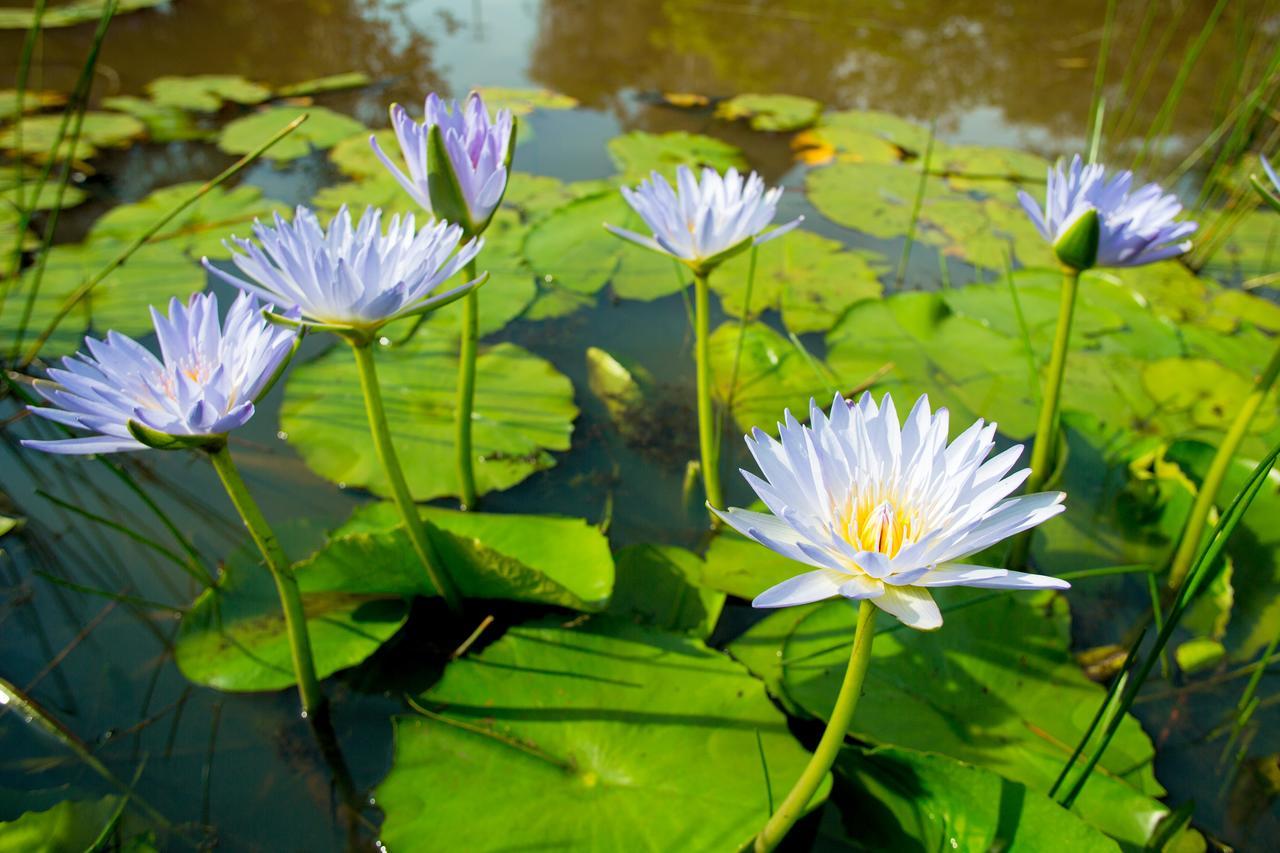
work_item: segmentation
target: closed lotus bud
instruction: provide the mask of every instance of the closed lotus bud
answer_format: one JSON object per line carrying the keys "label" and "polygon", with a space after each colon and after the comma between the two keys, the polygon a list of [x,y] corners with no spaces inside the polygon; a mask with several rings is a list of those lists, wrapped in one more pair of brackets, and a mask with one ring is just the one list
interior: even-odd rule
{"label": "closed lotus bud", "polygon": [[1096,264],[1100,237],[1100,224],[1097,209],[1089,208],[1064,229],[1053,244],[1053,249],[1059,261],[1066,267],[1078,271],[1089,270]]}

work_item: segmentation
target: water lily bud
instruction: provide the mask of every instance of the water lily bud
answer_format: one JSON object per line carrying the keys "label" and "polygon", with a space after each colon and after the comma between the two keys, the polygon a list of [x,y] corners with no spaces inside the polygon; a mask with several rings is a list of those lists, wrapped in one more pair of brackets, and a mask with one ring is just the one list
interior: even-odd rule
{"label": "water lily bud", "polygon": [[1100,239],[1100,223],[1097,209],[1088,208],[1063,230],[1052,246],[1058,259],[1064,266],[1077,271],[1089,270],[1096,264]]}

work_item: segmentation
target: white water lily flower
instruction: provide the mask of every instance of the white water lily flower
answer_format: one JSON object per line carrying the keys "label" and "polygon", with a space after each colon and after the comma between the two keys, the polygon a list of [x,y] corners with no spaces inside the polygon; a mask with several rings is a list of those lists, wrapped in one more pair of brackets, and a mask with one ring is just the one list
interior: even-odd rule
{"label": "white water lily flower", "polygon": [[757,607],[794,606],[837,596],[869,600],[910,627],[927,631],[941,627],[942,617],[929,588],[947,586],[1023,589],[1066,589],[1070,584],[1057,578],[962,563],[962,559],[1063,512],[1063,492],[1039,493],[1009,498],[1030,473],[1029,468],[1008,474],[1022,450],[1018,445],[988,460],[997,426],[979,420],[948,445],[948,410],[931,413],[927,396],[921,396],[902,425],[888,393],[878,407],[869,393],[853,404],[836,394],[829,418],[811,401],[810,426],[802,425],[787,411],[778,442],[757,428],[746,441],[765,478],[742,472],[772,515],[733,508],[718,514],[736,530],[784,556],[815,568],[762,592],[752,603]]}

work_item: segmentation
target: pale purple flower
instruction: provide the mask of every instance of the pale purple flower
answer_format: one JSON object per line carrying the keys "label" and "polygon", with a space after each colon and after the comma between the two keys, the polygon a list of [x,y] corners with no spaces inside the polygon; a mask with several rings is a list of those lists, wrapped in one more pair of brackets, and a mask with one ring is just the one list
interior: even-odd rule
{"label": "pale purple flower", "polygon": [[746,441],[765,478],[742,472],[771,514],[735,509],[716,512],[735,529],[780,554],[814,568],[762,592],[752,603],[757,607],[794,606],[837,596],[870,600],[911,627],[930,631],[943,623],[929,589],[947,586],[1025,589],[1065,589],[1070,584],[1055,578],[957,562],[1062,512],[1064,495],[1058,492],[1009,497],[1024,481],[1030,469],[1008,473],[1023,450],[1019,445],[986,460],[994,446],[995,425],[977,421],[948,446],[948,412],[943,408],[931,414],[927,397],[921,396],[902,425],[888,393],[878,407],[869,393],[853,404],[836,394],[829,417],[812,401],[809,426],[802,425],[787,411],[778,442],[757,428]]}
{"label": "pale purple flower", "polygon": [[153,307],[151,313],[162,356],[158,358],[130,337],[111,331],[104,340],[85,338],[87,351],[62,359],[63,367],[47,371],[52,382],[37,382],[36,389],[52,406],[30,406],[32,414],[94,433],[87,437],[58,440],[22,440],[23,446],[58,454],[110,453],[146,448],[129,429],[130,420],[166,436],[215,438],[244,425],[252,417],[256,400],[269,388],[295,346],[296,331],[269,323],[254,297],[241,293],[220,324],[215,294],[197,294],[185,305],[174,298],[166,318]]}
{"label": "pale purple flower", "polygon": [[480,284],[479,279],[440,293],[436,291],[477,255],[483,242],[477,238],[461,245],[463,228],[440,220],[416,231],[414,216],[392,217],[385,231],[381,230],[382,210],[369,207],[356,225],[344,205],[325,231],[314,212],[299,205],[292,223],[275,214],[274,227],[255,221],[252,232],[257,241],[233,237],[224,243],[232,250],[234,264],[249,280],[221,270],[203,258],[204,267],[221,279],[281,307],[299,307],[304,323],[371,331],[395,319],[435,309]]}
{"label": "pale purple flower", "polygon": [[1266,157],[1260,157],[1261,164],[1272,186],[1271,196],[1280,197],[1280,177],[1270,164]]}
{"label": "pale purple flower", "polygon": [[1083,213],[1091,209],[1098,213],[1099,237],[1096,259],[1092,267],[1127,267],[1143,265],[1178,256],[1190,250],[1191,242],[1187,238],[1198,228],[1194,222],[1174,221],[1183,208],[1176,195],[1165,193],[1158,184],[1150,183],[1132,192],[1133,172],[1123,171],[1109,178],[1104,167],[1098,164],[1085,165],[1077,154],[1065,172],[1061,163],[1048,170],[1045,207],[1043,211],[1031,196],[1020,190],[1018,196],[1023,208],[1046,240],[1055,245]]}
{"label": "pale purple flower", "polygon": [[[407,176],[382,150],[374,136],[370,136],[370,144],[388,170],[423,208],[438,217],[458,222],[472,235],[480,233],[488,223],[505,193],[514,140],[514,126],[511,112],[503,108],[492,120],[479,93],[472,93],[463,105],[442,99],[433,93],[426,97],[423,122],[415,122],[399,104],[392,104],[390,117],[408,170]],[[447,162],[437,162],[431,139],[432,129],[437,127]],[[448,188],[450,175],[458,190],[457,196]]]}
{"label": "pale purple flower", "polygon": [[766,189],[763,179],[753,171],[745,177],[732,168],[723,176],[710,168],[703,168],[701,183],[687,166],[677,168],[675,189],[656,170],[635,189],[621,188],[624,197],[653,233],[649,237],[605,223],[605,227],[616,235],[650,249],[670,255],[701,272],[707,272],[721,261],[753,244],[757,245],[782,235],[796,227],[804,218],[799,217],[764,234],[773,220],[782,188]]}

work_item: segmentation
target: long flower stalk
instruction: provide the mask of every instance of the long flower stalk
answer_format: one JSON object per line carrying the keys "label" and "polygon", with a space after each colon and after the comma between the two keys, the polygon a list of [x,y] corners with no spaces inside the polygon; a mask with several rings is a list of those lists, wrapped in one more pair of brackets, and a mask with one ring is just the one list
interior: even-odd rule
{"label": "long flower stalk", "polygon": [[282,547],[247,488],[224,443],[208,450],[209,457],[232,502],[261,553],[274,580],[283,612],[295,674],[301,698],[304,715],[310,717],[322,709],[324,702],[316,674],[307,627],[305,611],[295,576]]}
{"label": "long flower stalk", "polygon": [[408,487],[392,441],[383,403],[370,341],[352,341],[352,347],[357,365],[368,418],[376,452],[392,487],[393,495],[412,545],[432,584],[441,595],[450,609],[456,612],[460,609],[460,600],[427,535],[417,508]]}
{"label": "long flower stalk", "polygon": [[[479,294],[474,291],[467,294],[462,301],[463,307],[460,330],[459,367],[455,416],[455,445],[461,509],[475,508],[477,498],[472,443],[472,428],[475,392],[475,381],[478,333]],[[476,262],[474,258],[466,266],[465,276],[469,281],[476,278]]]}
{"label": "long flower stalk", "polygon": [[1171,590],[1180,587],[1200,549],[1207,521],[1231,464],[1252,420],[1280,374],[1280,347],[1276,348],[1264,369],[1255,379],[1254,388],[1239,409],[1211,462],[1186,521],[1179,544],[1171,563],[1167,584]]}
{"label": "long flower stalk", "polygon": [[852,649],[846,673],[826,728],[808,764],[782,803],[755,838],[754,849],[757,853],[766,853],[776,847],[803,813],[837,757],[854,714],[869,665],[874,634],[874,620],[877,607],[868,598],[860,602]]}
{"label": "long flower stalk", "polygon": [[695,277],[695,352],[697,395],[697,406],[701,465],[707,502],[714,508],[723,510],[724,506],[719,473],[718,436],[716,429],[716,420],[712,396],[712,385],[710,355],[710,305],[708,275],[704,272],[696,272]]}

